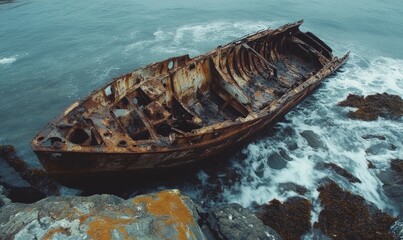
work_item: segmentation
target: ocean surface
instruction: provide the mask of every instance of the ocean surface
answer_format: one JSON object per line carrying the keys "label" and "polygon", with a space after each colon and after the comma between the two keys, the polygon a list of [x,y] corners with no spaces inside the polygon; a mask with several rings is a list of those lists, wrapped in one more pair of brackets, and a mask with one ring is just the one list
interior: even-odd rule
{"label": "ocean surface", "polygon": [[[173,185],[209,207],[222,203],[237,202],[247,207],[254,202],[261,204],[276,198],[282,201],[297,194],[284,187],[284,183],[296,183],[308,189],[305,197],[316,200],[318,194],[316,187],[327,177],[391,214],[397,214],[395,206],[383,193],[382,184],[376,175],[377,171],[387,168],[391,159],[398,158],[403,159],[403,120],[394,121],[382,119],[372,122],[354,121],[345,117],[349,110],[336,105],[350,93],[365,95],[385,92],[403,97],[403,0],[359,0],[299,1],[295,0],[271,1],[210,0],[204,1],[155,0],[143,1],[126,0],[116,1],[79,1],[75,0],[65,1],[26,0],[0,1],[0,144],[13,144],[21,155],[33,167],[41,166],[28,145],[34,135],[59,113],[76,99],[82,98],[111,79],[146,64],[174,56],[188,53],[195,56],[249,33],[304,19],[302,30],[311,31],[323,39],[340,56],[351,50],[351,57],[341,71],[326,80],[320,88],[294,109],[265,136],[258,138],[224,160],[225,164],[217,164],[214,171],[202,169],[190,179]],[[331,171],[316,167],[321,162],[334,163],[350,172],[362,182],[353,184]],[[374,138],[365,140],[361,137],[370,134],[386,136],[385,141]],[[317,202],[313,212],[313,222],[321,208]],[[162,183],[149,191],[173,186]],[[367,169],[369,159],[378,169]]]}

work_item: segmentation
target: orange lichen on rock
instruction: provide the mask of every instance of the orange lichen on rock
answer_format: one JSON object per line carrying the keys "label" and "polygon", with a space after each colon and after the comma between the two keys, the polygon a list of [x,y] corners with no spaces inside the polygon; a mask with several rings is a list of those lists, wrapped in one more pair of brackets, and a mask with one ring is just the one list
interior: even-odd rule
{"label": "orange lichen on rock", "polygon": [[167,217],[164,221],[165,224],[170,225],[174,225],[178,232],[178,239],[182,240],[189,239],[188,234],[190,234],[193,239],[194,235],[189,229],[189,225],[195,224],[192,214],[189,209],[185,204],[180,196],[179,192],[173,191],[163,191],[156,194],[155,197],[145,196],[140,196],[134,199],[133,200],[133,204],[139,204],[144,203],[146,206],[149,213],[155,216],[161,217],[162,216]]}
{"label": "orange lichen on rock", "polygon": [[50,229],[42,238],[42,240],[48,240],[52,239],[55,234],[60,233],[66,235],[70,235],[70,233],[68,229],[62,228],[61,227],[59,228]]}
{"label": "orange lichen on rock", "polygon": [[130,239],[125,228],[122,226],[133,222],[134,222],[134,219],[128,218],[130,219],[116,219],[108,217],[101,217],[103,218],[98,218],[89,223],[89,228],[87,232],[91,239],[104,240],[108,240],[112,239],[111,235],[113,230],[116,230],[123,234],[124,239]]}

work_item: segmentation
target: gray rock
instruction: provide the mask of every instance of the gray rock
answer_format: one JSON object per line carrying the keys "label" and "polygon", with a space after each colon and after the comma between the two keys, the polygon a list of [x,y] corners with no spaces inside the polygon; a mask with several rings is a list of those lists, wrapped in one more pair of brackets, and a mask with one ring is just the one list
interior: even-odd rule
{"label": "gray rock", "polygon": [[367,140],[371,139],[386,140],[386,137],[382,135],[368,134],[361,136],[363,139]]}
{"label": "gray rock", "polygon": [[381,155],[386,153],[390,151],[394,151],[396,150],[396,146],[387,142],[382,142],[375,144],[371,146],[365,150],[366,154],[371,156],[372,155]]}
{"label": "gray rock", "polygon": [[400,215],[401,217],[403,214],[403,178],[401,174],[400,176],[400,173],[395,171],[395,170],[388,169],[386,170],[380,171],[378,174],[378,178],[382,181],[385,194],[393,201],[394,201],[396,205],[399,209]]}
{"label": "gray rock", "polygon": [[323,142],[321,140],[320,136],[314,132],[310,130],[306,130],[300,133],[300,135],[304,138],[305,138],[309,146],[315,149],[321,148],[325,148],[325,146]]}
{"label": "gray rock", "polygon": [[292,182],[287,182],[285,183],[280,183],[279,186],[283,191],[293,191],[301,195],[304,195],[307,191],[308,193],[308,189],[300,185],[296,184]]}
{"label": "gray rock", "polygon": [[320,170],[329,169],[336,173],[337,174],[344,177],[345,178],[350,182],[353,183],[361,183],[361,181],[356,177],[349,172],[343,168],[333,163],[329,163],[321,162],[315,166],[315,168]]}
{"label": "gray rock", "polygon": [[189,198],[184,196],[177,190],[168,190],[152,194],[139,196],[126,200],[110,195],[96,195],[88,197],[50,197],[32,204],[12,203],[0,209],[0,239],[108,239],[126,239],[130,238],[139,239],[206,239],[198,223],[199,216],[195,206]]}
{"label": "gray rock", "polygon": [[275,153],[268,157],[267,163],[270,168],[279,170],[285,168],[287,165],[287,161],[283,159],[281,155],[279,153],[275,152]]}
{"label": "gray rock", "polygon": [[0,207],[2,207],[11,203],[11,200],[5,196],[5,189],[1,184],[0,186]]}
{"label": "gray rock", "polygon": [[238,204],[232,204],[222,208],[217,209],[213,211],[208,214],[207,222],[209,227],[218,239],[229,239],[234,240],[249,239],[247,240],[256,239],[265,239],[276,240],[281,238],[273,229],[269,227],[264,225],[262,221],[255,216],[250,210],[244,208]]}

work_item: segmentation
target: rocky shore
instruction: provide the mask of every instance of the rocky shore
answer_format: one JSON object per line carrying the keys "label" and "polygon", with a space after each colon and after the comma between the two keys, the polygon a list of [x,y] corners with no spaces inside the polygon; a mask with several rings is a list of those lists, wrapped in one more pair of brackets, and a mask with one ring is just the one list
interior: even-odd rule
{"label": "rocky shore", "polygon": [[403,100],[399,96],[386,93],[381,94],[369,95],[365,97],[352,94],[348,95],[347,99],[339,103],[339,106],[349,107],[353,107],[358,109],[355,111],[350,111],[347,116],[353,119],[358,119],[366,121],[373,121],[378,119],[378,117],[382,117],[386,118],[397,119],[403,116]]}
{"label": "rocky shore", "polygon": [[[177,239],[282,239],[291,240],[304,238],[328,239],[403,239],[403,159],[387,159],[390,168],[377,171],[378,177],[383,183],[384,192],[397,207],[400,214],[396,217],[383,212],[360,196],[355,195],[333,181],[325,178],[318,188],[319,196],[313,200],[306,197],[308,189],[293,183],[285,183],[283,187],[294,191],[297,196],[290,198],[283,202],[274,199],[263,205],[252,205],[249,209],[235,203],[219,206],[212,209],[203,209],[201,204],[182,194],[179,190],[173,189],[135,196],[127,199],[108,194],[85,196],[60,196],[60,185],[47,176],[43,170],[29,168],[24,160],[18,157],[14,148],[9,145],[0,145],[0,239]],[[339,105],[359,107],[358,112],[349,112],[348,117],[367,121],[374,120],[379,116],[392,118],[401,117],[402,103],[395,96],[386,94],[364,97],[351,95]],[[358,178],[345,169],[335,164],[325,162],[315,167],[329,170],[351,183],[361,183]],[[317,220],[312,220],[313,205],[319,203],[321,207]],[[365,140],[373,138],[384,141],[386,137],[379,135],[368,135],[361,137]],[[377,169],[372,163],[368,161],[368,168]]]}
{"label": "rocky shore", "polygon": [[[305,191],[297,191],[301,196],[291,198],[283,203],[275,199],[262,206],[255,205],[250,210],[238,204],[231,204],[207,210],[201,208],[200,204],[181,194],[179,190],[172,189],[125,199],[112,195],[104,194],[85,197],[79,196],[45,196],[52,193],[48,189],[57,190],[57,184],[46,177],[40,180],[32,181],[33,177],[26,177],[29,182],[21,177],[20,181],[25,183],[17,186],[6,182],[12,173],[5,174],[4,168],[0,175],[0,196],[0,239],[274,239],[300,239],[305,236],[328,237],[336,239],[403,239],[403,220],[392,217],[366,202],[363,198],[345,190],[330,180],[324,182],[318,189],[320,193],[318,200],[323,208],[317,222],[311,223],[312,202],[304,197]],[[394,181],[391,186],[395,187],[402,182],[402,160],[392,160],[390,172],[384,174],[394,174]],[[11,146],[1,146],[0,163],[15,170],[4,157],[12,156],[15,161],[17,157]],[[345,170],[330,164],[324,166],[337,172],[354,183],[355,178]],[[21,202],[21,196],[15,195],[16,189],[27,196],[33,192],[38,192],[34,199],[29,197]],[[397,197],[395,189],[389,189],[387,183],[384,190]],[[47,188],[42,189],[44,181],[50,184]],[[12,176],[10,180],[15,181],[18,176]],[[28,175],[26,168],[20,168]],[[35,186],[31,183],[42,183]]]}

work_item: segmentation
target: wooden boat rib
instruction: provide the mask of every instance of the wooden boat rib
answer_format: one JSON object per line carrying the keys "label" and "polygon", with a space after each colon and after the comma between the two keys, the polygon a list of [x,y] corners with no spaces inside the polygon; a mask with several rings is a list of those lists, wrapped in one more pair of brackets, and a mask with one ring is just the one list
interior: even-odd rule
{"label": "wooden boat rib", "polygon": [[299,30],[302,20],[273,30],[268,29],[229,43],[192,59],[187,55],[172,58],[145,66],[113,80],[81,101],[76,101],[63,112],[32,140],[31,145],[47,172],[55,176],[168,168],[185,164],[211,156],[255,134],[278,117],[283,115],[314,90],[321,81],[336,70],[346,61],[348,54],[340,59],[332,55],[332,50],[320,39],[310,32],[304,33]]}

